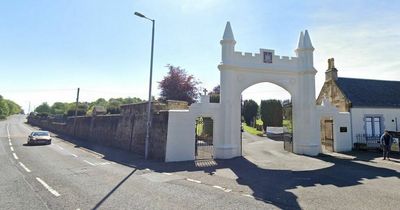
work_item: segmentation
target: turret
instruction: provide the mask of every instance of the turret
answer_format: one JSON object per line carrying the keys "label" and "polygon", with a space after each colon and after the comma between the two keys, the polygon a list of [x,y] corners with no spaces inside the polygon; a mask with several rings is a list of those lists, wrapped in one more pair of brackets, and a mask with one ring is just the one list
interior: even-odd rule
{"label": "turret", "polygon": [[223,38],[220,42],[220,43],[222,47],[222,63],[226,63],[227,62],[232,58],[234,53],[234,49],[236,42],[234,38],[230,23],[229,21],[228,21],[225,28],[224,35],[223,33]]}
{"label": "turret", "polygon": [[300,63],[303,67],[308,69],[313,67],[313,54],[314,48],[312,45],[310,37],[307,30],[305,30],[305,33],[301,32],[300,35],[298,46],[298,47],[295,51],[297,56],[299,59]]}

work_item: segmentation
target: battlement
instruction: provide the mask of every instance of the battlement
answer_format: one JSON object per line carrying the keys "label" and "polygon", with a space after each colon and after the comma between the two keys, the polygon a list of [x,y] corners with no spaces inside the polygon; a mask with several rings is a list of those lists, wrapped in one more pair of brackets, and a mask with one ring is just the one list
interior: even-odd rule
{"label": "battlement", "polygon": [[298,59],[297,57],[293,57],[276,55],[275,54],[274,50],[266,49],[260,49],[260,52],[258,53],[245,52],[235,51],[232,56],[234,56],[232,60],[234,63],[247,65],[246,64],[252,65],[271,66],[271,67],[276,66],[295,66],[299,63],[297,63]]}

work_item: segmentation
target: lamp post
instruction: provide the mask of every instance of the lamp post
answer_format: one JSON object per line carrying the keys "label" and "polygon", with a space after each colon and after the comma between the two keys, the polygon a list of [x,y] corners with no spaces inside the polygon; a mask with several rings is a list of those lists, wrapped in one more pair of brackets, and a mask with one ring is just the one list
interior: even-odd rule
{"label": "lamp post", "polygon": [[148,157],[149,137],[149,135],[151,124],[151,104],[152,98],[151,94],[152,90],[152,76],[153,62],[153,58],[154,40],[154,36],[155,20],[149,18],[142,14],[138,12],[135,12],[134,14],[139,17],[144,18],[148,20],[152,21],[152,36],[151,51],[150,70],[149,89],[148,101],[147,118],[146,130],[145,145],[145,158],[147,161]]}

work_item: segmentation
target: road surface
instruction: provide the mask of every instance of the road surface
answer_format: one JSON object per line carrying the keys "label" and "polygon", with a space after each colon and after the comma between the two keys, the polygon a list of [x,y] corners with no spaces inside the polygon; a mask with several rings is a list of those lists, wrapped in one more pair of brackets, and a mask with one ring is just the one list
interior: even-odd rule
{"label": "road surface", "polygon": [[379,153],[369,152],[353,152],[345,154],[332,153],[314,157],[301,156],[284,151],[282,142],[272,140],[243,133],[243,157],[226,160],[208,160],[173,163],[164,163],[144,160],[140,157],[124,151],[91,144],[88,142],[56,137],[51,145],[41,146],[25,146],[28,134],[35,129],[24,123],[24,115],[10,117],[7,121],[0,121],[0,209],[161,209],[398,209],[400,205],[400,161],[399,156],[393,156],[392,161],[383,161]]}

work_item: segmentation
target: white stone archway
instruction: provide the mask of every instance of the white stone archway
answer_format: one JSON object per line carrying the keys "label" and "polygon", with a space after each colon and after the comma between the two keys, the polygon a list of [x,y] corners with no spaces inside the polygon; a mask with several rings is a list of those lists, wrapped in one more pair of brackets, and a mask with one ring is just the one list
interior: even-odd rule
{"label": "white stone archway", "polygon": [[348,114],[342,113],[316,105],[315,88],[315,75],[317,71],[313,66],[313,47],[308,32],[301,32],[295,57],[281,56],[275,54],[274,50],[262,49],[257,53],[244,53],[235,51],[235,41],[229,21],[226,26],[221,44],[222,48],[222,58],[219,66],[220,74],[220,103],[210,103],[208,96],[202,96],[201,102],[193,104],[186,110],[169,110],[168,131],[166,149],[166,161],[194,160],[194,122],[197,116],[208,116],[214,120],[214,158],[225,159],[241,156],[241,137],[240,120],[241,110],[240,103],[241,93],[248,87],[263,82],[273,83],[285,89],[290,93],[292,98],[293,148],[294,153],[314,156],[321,152],[320,128],[320,116],[335,113],[335,118],[338,123],[335,128],[335,135],[342,139],[337,146],[345,150],[348,146],[345,141],[349,134],[339,132],[341,126],[348,126],[349,121]]}
{"label": "white stone archway", "polygon": [[220,107],[220,128],[219,137],[215,139],[215,157],[223,159],[241,156],[240,121],[240,96],[243,90],[252,85],[263,82],[269,82],[280,86],[288,91],[292,95],[293,111],[293,151],[298,154],[317,155],[320,151],[319,121],[316,121],[315,86],[315,74],[317,72],[313,66],[313,53],[314,49],[307,31],[301,32],[297,50],[295,50],[297,57],[279,56],[274,54],[274,50],[262,49],[257,54],[239,52],[235,51],[235,45],[236,43],[229,21],[226,26],[221,44],[222,48],[222,59],[221,63],[218,67],[220,71],[221,92]]}

